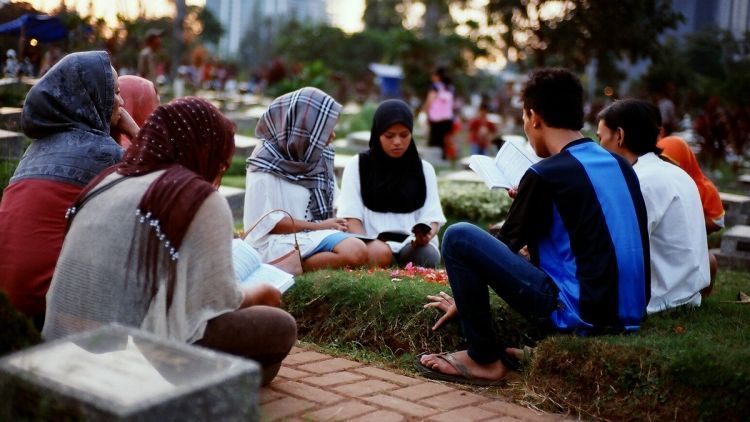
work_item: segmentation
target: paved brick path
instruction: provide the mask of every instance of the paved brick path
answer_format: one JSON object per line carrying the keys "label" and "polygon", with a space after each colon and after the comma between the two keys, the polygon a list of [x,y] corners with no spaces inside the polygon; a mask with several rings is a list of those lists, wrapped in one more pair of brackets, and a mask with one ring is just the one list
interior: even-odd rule
{"label": "paved brick path", "polygon": [[564,419],[559,415],[545,414],[508,402],[483,396],[455,388],[451,384],[435,382],[421,378],[412,378],[350,360],[296,347],[285,360],[277,378],[270,385],[261,390],[261,421],[325,421],[332,420],[388,422],[421,420],[454,422],[487,420],[498,421],[558,421]]}

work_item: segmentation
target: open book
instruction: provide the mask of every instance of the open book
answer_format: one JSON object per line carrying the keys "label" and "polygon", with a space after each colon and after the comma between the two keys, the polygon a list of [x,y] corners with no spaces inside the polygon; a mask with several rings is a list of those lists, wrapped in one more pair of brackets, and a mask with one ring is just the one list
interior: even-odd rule
{"label": "open book", "polygon": [[490,189],[497,188],[504,188],[506,189],[517,188],[521,179],[530,166],[541,160],[526,143],[525,141],[513,139],[509,139],[502,146],[494,159],[483,155],[472,155],[469,160],[469,167],[481,177]]}
{"label": "open book", "polygon": [[241,239],[234,239],[232,245],[233,264],[237,278],[243,287],[257,284],[266,283],[271,285],[283,293],[294,284],[294,280],[293,275],[285,272],[272,265],[263,263],[260,255],[254,248]]}
{"label": "open book", "polygon": [[380,240],[389,245],[393,253],[397,253],[414,239],[413,233],[427,233],[431,230],[430,226],[424,223],[418,223],[413,226],[412,232],[394,230],[396,231],[385,231],[380,233],[376,236],[362,235],[356,235],[356,237],[366,241],[375,239]]}

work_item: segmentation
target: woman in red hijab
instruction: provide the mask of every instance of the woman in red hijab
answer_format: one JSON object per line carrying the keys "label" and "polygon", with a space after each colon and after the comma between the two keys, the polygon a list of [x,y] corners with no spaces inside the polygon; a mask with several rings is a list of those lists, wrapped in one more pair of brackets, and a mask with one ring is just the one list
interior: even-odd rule
{"label": "woman in red hijab", "polygon": [[[129,75],[119,76],[120,95],[124,101],[124,107],[139,127],[142,127],[146,119],[160,103],[160,99],[157,90],[152,82],[139,76]],[[118,140],[121,146],[126,149],[131,145],[131,138],[121,133]]]}
{"label": "woman in red hijab", "polygon": [[232,259],[233,218],[227,201],[215,190],[234,153],[234,125],[208,102],[196,97],[183,97],[159,106],[148,118],[120,163],[106,170],[89,184],[69,211],[69,227],[47,298],[47,310],[42,336],[49,340],[112,323],[136,327],[176,341],[195,344],[258,361],[263,366],[263,383],[270,383],[296,339],[296,324],[293,317],[279,308],[281,293],[267,284],[242,289],[235,275]]}

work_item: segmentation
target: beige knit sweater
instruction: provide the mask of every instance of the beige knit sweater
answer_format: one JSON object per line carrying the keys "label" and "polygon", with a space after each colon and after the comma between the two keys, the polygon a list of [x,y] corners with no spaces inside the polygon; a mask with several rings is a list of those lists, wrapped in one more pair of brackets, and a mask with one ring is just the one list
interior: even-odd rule
{"label": "beige knit sweater", "polygon": [[[129,255],[137,227],[136,208],[147,188],[163,172],[159,171],[122,182],[91,199],[77,213],[65,240],[47,296],[47,311],[42,335],[47,341],[112,322],[141,328],[167,338],[185,342],[194,342],[202,338],[207,321],[219,315],[238,309],[242,301],[242,293],[236,280],[231,257],[231,246],[233,223],[230,209],[225,199],[217,193],[210,194],[190,224],[180,249],[171,309],[167,310],[166,271],[160,268],[162,276],[156,296],[149,303],[137,276],[139,270],[137,257]],[[102,185],[121,176],[114,174],[107,177]]]}

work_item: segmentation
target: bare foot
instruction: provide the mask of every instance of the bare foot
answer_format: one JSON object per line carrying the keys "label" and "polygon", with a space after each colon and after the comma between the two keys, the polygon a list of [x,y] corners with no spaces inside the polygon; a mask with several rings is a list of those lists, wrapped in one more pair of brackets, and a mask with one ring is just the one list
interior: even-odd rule
{"label": "bare foot", "polygon": [[[478,379],[493,380],[500,380],[506,375],[507,370],[500,360],[494,362],[486,365],[479,364],[470,358],[466,350],[452,353],[453,358],[465,367],[469,375]],[[424,366],[445,374],[456,375],[463,375],[459,370],[443,358],[435,354],[421,356],[420,361]]]}

